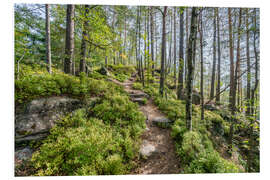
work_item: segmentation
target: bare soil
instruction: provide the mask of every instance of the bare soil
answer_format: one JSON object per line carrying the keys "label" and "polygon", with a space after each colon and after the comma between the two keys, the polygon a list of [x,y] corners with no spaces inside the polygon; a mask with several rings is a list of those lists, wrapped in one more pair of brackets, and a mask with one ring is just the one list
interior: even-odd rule
{"label": "bare soil", "polygon": [[[156,147],[154,148],[158,151],[146,159],[141,157],[137,162],[137,167],[132,170],[130,174],[178,174],[180,171],[179,160],[177,155],[175,151],[175,146],[172,138],[170,134],[171,130],[170,128],[161,128],[156,126],[152,124],[152,119],[158,117],[165,117],[165,115],[161,113],[158,109],[154,104],[152,99],[149,99],[145,105],[140,105],[140,110],[144,113],[147,118],[146,123],[147,128],[141,137],[142,142],[147,141],[152,145]],[[139,94],[143,93],[143,91],[133,89],[132,86],[136,78],[132,78],[122,83],[117,82],[117,84],[123,85],[126,92],[134,94],[138,93]]]}

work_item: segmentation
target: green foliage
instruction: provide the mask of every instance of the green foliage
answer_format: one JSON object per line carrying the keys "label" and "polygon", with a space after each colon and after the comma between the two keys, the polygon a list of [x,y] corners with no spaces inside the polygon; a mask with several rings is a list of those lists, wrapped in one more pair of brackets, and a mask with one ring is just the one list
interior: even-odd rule
{"label": "green foliage", "polygon": [[169,119],[175,120],[173,125],[170,127],[172,128],[171,135],[174,138],[176,146],[176,150],[181,160],[181,164],[184,168],[183,173],[232,173],[239,172],[238,166],[233,163],[222,158],[216,150],[214,149],[212,141],[209,138],[211,135],[210,129],[215,131],[217,127],[222,131],[225,135],[229,133],[229,123],[222,118],[219,113],[205,110],[205,120],[202,122],[200,118],[200,109],[198,106],[192,105],[192,117],[193,131],[189,131],[186,129],[185,112],[185,102],[180,100],[176,100],[173,92],[168,89],[168,97],[167,99],[160,96],[158,92],[158,86],[148,85],[142,89],[153,98],[154,102],[163,113],[166,114]]}
{"label": "green foliage", "polygon": [[124,74],[116,74],[115,76],[115,80],[116,79],[121,82],[123,82],[128,79],[129,76],[128,76]]}
{"label": "green foliage", "polygon": [[132,88],[138,90],[143,90],[143,85],[140,83],[133,83]]}
{"label": "green foliage", "polygon": [[127,96],[119,94],[113,96],[109,93],[105,95],[103,100],[93,107],[89,107],[88,109],[79,109],[60,120],[55,127],[51,129],[51,133],[37,152],[33,155],[32,162],[37,170],[36,175],[74,175],[125,174],[131,166],[131,160],[135,157],[138,150],[138,140],[145,127],[145,118],[143,114],[138,111],[138,106],[129,100]]}
{"label": "green foliage", "polygon": [[88,75],[88,77],[95,79],[102,80],[100,79],[104,79],[107,77],[95,71],[92,72],[91,71]]}
{"label": "green foliage", "polygon": [[203,146],[201,140],[200,134],[196,132],[191,131],[187,131],[189,132],[184,133],[183,138],[181,149],[181,151],[179,151],[180,156],[184,158],[183,161],[187,163],[193,161],[193,160],[198,158],[199,154],[199,152],[203,150]]}
{"label": "green foliage", "polygon": [[218,153],[214,151],[215,152],[210,151],[212,152],[206,152],[200,153],[200,156],[196,159],[193,160],[188,167],[187,166],[184,170],[185,173],[237,173],[239,172],[239,168],[234,164],[231,162],[221,158],[219,154]]}
{"label": "green foliage", "polygon": [[28,66],[21,66],[25,68],[22,71],[23,76],[19,79],[15,81],[15,103],[22,103],[27,102],[36,98],[43,97],[48,97],[48,96],[64,94],[71,96],[79,97],[83,97],[89,94],[93,96],[96,95],[101,96],[107,92],[111,93],[121,91],[121,87],[109,82],[100,79],[100,80],[89,78],[82,74],[78,77],[73,76],[62,73],[56,70],[55,73],[50,75],[46,70],[47,69],[32,68]]}
{"label": "green foliage", "polygon": [[102,119],[106,123],[112,124],[118,126],[118,127],[122,127],[126,125],[132,125],[129,130],[131,136],[135,138],[139,136],[144,128],[144,124],[145,118],[143,114],[141,112],[137,111],[138,107],[138,105],[130,101],[129,100],[127,96],[123,96],[122,94],[116,94],[112,96],[110,95],[105,95],[105,97],[101,104],[96,105],[91,111],[91,114],[96,117]]}

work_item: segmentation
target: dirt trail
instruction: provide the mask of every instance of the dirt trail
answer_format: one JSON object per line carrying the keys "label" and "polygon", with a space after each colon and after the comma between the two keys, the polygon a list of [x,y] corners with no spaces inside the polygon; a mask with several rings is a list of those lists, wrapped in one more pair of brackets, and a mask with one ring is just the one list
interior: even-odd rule
{"label": "dirt trail", "polygon": [[[175,152],[175,148],[173,140],[170,134],[170,128],[162,128],[155,126],[152,122],[153,119],[159,117],[166,117],[158,109],[150,98],[145,105],[140,105],[140,110],[144,113],[147,118],[146,123],[147,127],[145,131],[141,137],[143,144],[145,143],[149,145],[154,146],[155,152],[146,159],[142,158],[137,162],[138,166],[130,172],[132,174],[177,174],[180,172],[179,161],[177,156]],[[131,78],[123,83],[117,82],[113,80],[115,83],[123,85],[126,92],[130,94],[136,94],[138,95],[143,93],[143,91],[133,89],[132,86],[136,78]]]}

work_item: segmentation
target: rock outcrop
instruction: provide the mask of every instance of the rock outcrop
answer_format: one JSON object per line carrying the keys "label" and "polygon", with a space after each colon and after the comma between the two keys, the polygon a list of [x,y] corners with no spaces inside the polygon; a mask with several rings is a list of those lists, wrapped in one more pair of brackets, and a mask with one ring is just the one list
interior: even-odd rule
{"label": "rock outcrop", "polygon": [[81,107],[82,103],[79,100],[67,97],[51,97],[47,98],[43,98],[34,100],[27,104],[24,111],[20,113],[15,115],[15,141],[16,145],[28,142],[34,140],[40,140],[44,138],[48,135],[49,130],[55,125],[55,123],[60,117]]}

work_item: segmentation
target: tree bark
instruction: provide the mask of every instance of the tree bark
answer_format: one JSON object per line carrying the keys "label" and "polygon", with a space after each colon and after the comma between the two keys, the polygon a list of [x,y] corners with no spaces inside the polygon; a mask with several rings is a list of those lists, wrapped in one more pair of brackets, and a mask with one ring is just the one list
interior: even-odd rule
{"label": "tree bark", "polygon": [[248,8],[246,8],[246,49],[247,65],[248,70],[247,75],[247,84],[246,101],[247,108],[246,115],[248,116],[250,115],[251,107],[250,109],[251,98],[250,100],[251,93],[250,88],[251,90],[251,78],[250,63],[249,46],[249,21]]}
{"label": "tree bark", "polygon": [[187,64],[188,52],[188,48],[189,36],[189,32],[188,28],[189,20],[188,22],[189,11],[187,7],[186,10],[185,16],[186,20],[185,24],[186,26],[185,25],[186,31],[185,30],[186,38],[186,45],[185,49],[186,48],[185,53],[186,57],[185,55],[185,81],[187,81],[187,66],[188,62]]}
{"label": "tree bark", "polygon": [[210,95],[210,99],[214,97],[215,79],[216,71],[215,73],[216,69],[216,12],[214,8],[213,28],[214,28],[213,31],[214,32],[213,39],[213,64],[212,69],[211,84]]}
{"label": "tree bark", "polygon": [[234,82],[232,94],[232,102],[231,109],[232,119],[230,129],[229,146],[229,150],[231,156],[233,141],[234,129],[235,119],[236,105],[236,90],[237,86],[238,70],[240,63],[240,45],[241,27],[242,14],[242,10],[240,7],[239,13],[238,28],[237,45],[237,58],[235,71],[234,78]]}
{"label": "tree bark", "polygon": [[256,118],[256,108],[254,107],[255,105],[255,94],[258,87],[259,82],[258,75],[258,59],[256,47],[256,10],[254,7],[253,14],[253,22],[254,26],[253,37],[253,45],[255,57],[255,84],[253,90],[252,88],[251,97],[251,108],[250,110],[252,114],[253,118],[251,118],[251,123],[249,135],[249,147],[250,149],[248,153],[247,166],[247,170],[248,172],[252,172],[252,167],[253,153],[252,151],[254,138],[253,137],[253,128],[252,124],[253,124]]}
{"label": "tree bark", "polygon": [[166,43],[166,18],[167,10],[167,6],[165,6],[162,14],[162,40],[161,57],[161,68],[160,83],[160,87],[159,91],[162,97],[164,94],[164,88],[165,72],[165,59]]}
{"label": "tree bark", "polygon": [[50,30],[50,15],[49,13],[50,5],[48,4],[45,5],[46,17],[46,51],[47,65],[47,69],[50,74],[52,73],[51,62],[51,45]]}
{"label": "tree bark", "polygon": [[82,36],[81,49],[81,53],[80,68],[80,72],[85,72],[86,70],[86,53],[87,47],[86,43],[87,35],[88,19],[87,18],[89,11],[89,5],[85,5],[84,8],[84,16],[85,20],[84,18],[83,29]]}
{"label": "tree bark", "polygon": [[174,81],[175,89],[177,87],[176,84],[177,79],[176,76],[176,7],[174,7]]}
{"label": "tree bark", "polygon": [[179,44],[179,69],[178,82],[178,86],[177,95],[178,99],[184,99],[182,98],[183,94],[182,96],[183,86],[183,80],[184,76],[183,78],[184,62],[184,49],[183,45],[184,41],[184,24],[183,19],[184,19],[183,15],[183,11],[180,15],[179,26],[180,26],[179,29],[180,29],[179,34],[180,39]]}
{"label": "tree bark", "polygon": [[200,48],[201,64],[201,76],[200,87],[201,103],[201,120],[204,121],[204,89],[203,84],[204,80],[203,75],[204,70],[203,65],[203,61],[204,63],[203,58],[203,29],[202,16],[202,12],[200,15],[200,26],[197,26],[201,28],[199,28],[200,36]]}
{"label": "tree bark", "polygon": [[68,74],[73,74],[73,68],[74,48],[74,12],[75,6],[73,5],[67,5],[66,20],[66,40],[65,55],[64,72]]}
{"label": "tree bark", "polygon": [[151,66],[152,72],[152,77],[154,77],[154,67],[155,69],[154,62],[154,39],[153,34],[154,36],[153,30],[154,32],[154,28],[153,25],[154,27],[153,14],[153,8],[151,5],[150,18],[150,23],[151,39],[151,58],[152,68]]}
{"label": "tree bark", "polygon": [[229,106],[231,110],[233,107],[232,99],[233,99],[234,80],[234,60],[233,45],[232,28],[231,10],[231,9],[232,8],[228,8],[228,13],[229,29],[229,39],[230,55],[230,85],[229,102]]}
{"label": "tree bark", "polygon": [[197,22],[197,8],[193,7],[192,9],[191,24],[190,29],[190,33],[188,47],[188,57],[187,61],[188,65],[187,87],[187,92],[186,111],[186,122],[187,128],[190,132],[192,129],[192,91],[194,67],[193,61],[193,57],[194,53],[192,52],[196,49],[193,49],[195,41],[196,41]]}
{"label": "tree bark", "polygon": [[217,53],[218,51],[218,57],[217,72],[217,80],[216,95],[216,103],[220,103],[220,96],[219,91],[220,93],[221,73],[221,56],[220,41],[220,24],[219,19],[220,21],[219,15],[219,11],[217,7],[216,9],[217,25],[217,42],[218,40],[217,44],[218,49]]}

